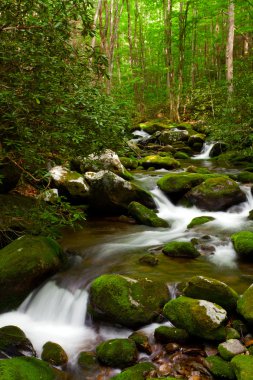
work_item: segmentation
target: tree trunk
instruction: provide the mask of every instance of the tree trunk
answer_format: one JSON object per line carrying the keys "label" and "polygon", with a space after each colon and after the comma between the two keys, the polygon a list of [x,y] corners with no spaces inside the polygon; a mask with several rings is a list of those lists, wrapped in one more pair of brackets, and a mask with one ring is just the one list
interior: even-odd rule
{"label": "tree trunk", "polygon": [[234,2],[233,0],[229,0],[228,17],[228,34],[227,38],[226,55],[226,77],[228,85],[228,95],[230,98],[233,92],[233,62],[234,42],[235,20],[235,11]]}

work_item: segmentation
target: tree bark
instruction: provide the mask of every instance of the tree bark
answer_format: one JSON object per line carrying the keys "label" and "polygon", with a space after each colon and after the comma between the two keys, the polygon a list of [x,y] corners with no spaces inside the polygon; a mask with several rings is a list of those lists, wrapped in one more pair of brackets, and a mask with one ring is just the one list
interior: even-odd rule
{"label": "tree bark", "polygon": [[228,85],[228,95],[230,98],[233,92],[233,60],[234,44],[235,22],[235,9],[234,2],[233,0],[229,0],[228,17],[228,34],[227,38],[226,55],[226,77]]}

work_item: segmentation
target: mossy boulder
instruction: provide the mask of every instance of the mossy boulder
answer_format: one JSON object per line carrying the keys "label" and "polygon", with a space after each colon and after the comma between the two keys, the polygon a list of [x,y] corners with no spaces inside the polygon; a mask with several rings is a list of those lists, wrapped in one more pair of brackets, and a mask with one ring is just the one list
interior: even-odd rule
{"label": "mossy boulder", "polygon": [[243,294],[239,299],[237,305],[237,310],[240,315],[252,326],[253,326],[253,283]]}
{"label": "mossy boulder", "polygon": [[237,181],[244,183],[253,183],[253,173],[251,172],[250,172],[245,171],[240,173],[235,177],[237,177]]}
{"label": "mossy boulder", "polygon": [[126,369],[121,373],[117,375],[112,378],[114,380],[145,380],[149,374],[151,372],[156,369],[155,365],[149,362],[142,362],[144,363],[139,363],[131,367]]}
{"label": "mossy boulder", "polygon": [[228,148],[227,144],[220,142],[216,142],[213,146],[209,154],[211,158],[216,157],[226,152]]}
{"label": "mossy boulder", "polygon": [[161,227],[165,228],[169,226],[168,222],[158,217],[156,213],[152,210],[146,207],[140,203],[138,202],[131,202],[128,207],[128,211],[131,216],[139,223],[145,225],[153,227]]}
{"label": "mossy boulder", "polygon": [[231,364],[236,376],[236,380],[253,380],[253,356],[249,355],[250,356],[242,355],[237,355],[232,359]]}
{"label": "mossy boulder", "polygon": [[62,347],[58,344],[50,341],[44,344],[41,356],[42,360],[46,361],[55,366],[61,366],[67,363],[68,361],[68,357],[66,353]]}
{"label": "mossy boulder", "polygon": [[153,134],[158,131],[162,131],[168,129],[173,128],[173,125],[170,124],[169,121],[162,121],[158,119],[159,120],[151,120],[144,123],[140,123],[139,125],[140,129],[150,134]]}
{"label": "mossy boulder", "polygon": [[237,305],[238,295],[234,290],[224,283],[215,279],[210,278],[202,276],[194,276],[188,281],[186,286],[183,291],[183,293],[185,296],[197,299],[201,299],[209,301],[217,304],[223,307],[225,310],[230,311],[236,310]]}
{"label": "mossy boulder", "polygon": [[26,297],[33,290],[48,278],[60,270],[66,262],[66,258],[57,242],[50,238],[39,236],[23,236],[0,250],[0,311],[2,312],[16,308]]}
{"label": "mossy boulder", "polygon": [[240,339],[241,335],[236,329],[229,327],[227,327],[226,330],[226,340],[233,339]]}
{"label": "mossy boulder", "polygon": [[206,136],[207,135],[198,133],[196,134],[195,134],[191,136],[190,137],[188,141],[189,146],[193,147],[197,145],[195,144],[200,144],[200,148],[201,148],[205,141],[206,137]]}
{"label": "mossy boulder", "polygon": [[220,211],[225,210],[232,206],[242,202],[246,200],[246,195],[242,191],[236,182],[231,179],[224,177],[218,177],[214,178],[209,178],[207,179],[199,185],[195,187],[185,195],[186,200],[192,204],[204,210],[213,211]]}
{"label": "mossy boulder", "polygon": [[166,285],[158,281],[154,281],[148,278],[136,278],[115,274],[108,274],[100,276],[91,283],[88,310],[95,319],[100,319],[130,327],[136,327],[147,324],[154,320],[159,316],[162,307],[169,298],[168,290]]}
{"label": "mossy boulder", "polygon": [[134,341],[138,350],[138,351],[148,353],[146,354],[151,354],[152,351],[151,346],[150,346],[148,337],[142,332],[140,331],[136,331],[132,333],[128,338]]}
{"label": "mossy boulder", "polygon": [[231,236],[231,238],[234,248],[240,259],[242,259],[248,261],[253,261],[253,232],[249,231],[241,231],[237,233],[236,233]]}
{"label": "mossy boulder", "polygon": [[129,339],[112,339],[104,342],[97,346],[96,351],[97,359],[104,365],[116,368],[125,368],[130,366],[134,364],[137,360],[137,351],[135,343]]}
{"label": "mossy boulder", "polygon": [[1,380],[33,380],[37,379],[50,380],[56,380],[57,378],[55,373],[48,363],[38,359],[30,357],[21,357],[17,358],[7,359],[0,361],[0,376]]}
{"label": "mossy boulder", "polygon": [[189,229],[197,226],[205,224],[211,221],[215,220],[215,218],[210,216],[200,216],[202,217],[197,217],[192,219],[192,221],[187,225],[187,229],[188,227]]}
{"label": "mossy boulder", "polygon": [[164,131],[161,132],[157,139],[157,143],[158,142],[162,145],[174,145],[175,143],[182,142],[187,142],[189,137],[189,132],[186,130],[179,130],[175,128],[172,128],[172,129]]}
{"label": "mossy boulder", "polygon": [[83,369],[88,370],[97,369],[98,367],[98,362],[95,353],[90,351],[86,352],[87,351],[84,351],[79,354],[78,359],[77,361],[79,366]]}
{"label": "mossy boulder", "polygon": [[166,256],[175,257],[192,258],[190,259],[196,258],[201,255],[200,254],[199,252],[191,242],[183,242],[174,241],[167,243],[163,248],[163,252]]}
{"label": "mossy boulder", "polygon": [[6,358],[18,356],[36,356],[36,353],[34,349],[32,344],[25,334],[19,327],[10,325],[0,328],[0,358]]}
{"label": "mossy boulder", "polygon": [[155,255],[150,253],[149,255],[149,253],[144,255],[139,259],[139,263],[150,266],[154,266],[158,265],[159,261],[159,260]]}
{"label": "mossy boulder", "polygon": [[220,356],[225,360],[230,361],[234,356],[245,353],[246,351],[246,347],[242,345],[240,341],[237,339],[230,339],[225,342],[219,344],[218,349]]}
{"label": "mossy boulder", "polygon": [[134,170],[135,169],[138,167],[138,160],[134,158],[124,157],[120,157],[120,162],[121,160],[122,165],[128,169]]}
{"label": "mossy boulder", "polygon": [[179,151],[175,153],[174,158],[177,159],[189,159],[190,156],[186,153],[181,151]]}
{"label": "mossy boulder", "polygon": [[235,380],[235,376],[234,371],[231,364],[224,360],[218,356],[210,356],[206,358],[206,362],[208,363],[208,367],[211,374],[219,379]]}
{"label": "mossy boulder", "polygon": [[140,163],[145,168],[153,167],[156,169],[169,169],[167,170],[175,169],[180,167],[180,162],[169,156],[163,157],[162,157],[158,155],[150,155],[152,156],[147,156],[142,159]]}
{"label": "mossy boulder", "polygon": [[86,172],[85,177],[91,189],[91,192],[89,200],[89,205],[92,211],[98,214],[115,215],[119,215],[128,210],[128,205],[133,201],[139,202],[149,208],[154,209],[156,206],[151,194],[144,190],[140,187],[124,179],[109,171],[101,171],[99,172]]}
{"label": "mossy boulder", "polygon": [[163,313],[168,320],[173,323],[176,327],[184,329],[191,335],[206,339],[221,341],[225,339],[226,334],[224,325],[227,319],[227,312],[220,306],[205,300],[199,300],[183,296],[177,298],[170,301],[164,306]]}
{"label": "mossy boulder", "polygon": [[184,342],[188,340],[189,339],[189,335],[187,331],[183,329],[179,328],[165,326],[161,326],[157,328],[156,327],[154,334],[156,341],[157,341],[164,344],[172,342]]}

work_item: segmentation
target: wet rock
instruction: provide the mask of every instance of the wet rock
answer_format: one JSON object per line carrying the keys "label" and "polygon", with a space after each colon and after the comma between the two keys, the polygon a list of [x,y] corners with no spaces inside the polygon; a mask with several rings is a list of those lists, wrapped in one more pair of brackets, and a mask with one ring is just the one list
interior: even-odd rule
{"label": "wet rock", "polygon": [[218,349],[219,353],[223,359],[229,361],[235,356],[246,352],[246,347],[242,345],[240,341],[237,339],[230,339],[223,343],[221,343],[219,344]]}
{"label": "wet rock", "polygon": [[231,364],[236,376],[236,380],[253,380],[253,356],[239,355],[237,355],[232,359]]}
{"label": "wet rock", "polygon": [[233,371],[232,365],[218,356],[210,356],[205,360],[207,361],[210,372],[216,377],[222,379],[234,380],[235,378],[234,369]]}
{"label": "wet rock", "polygon": [[169,156],[165,157],[162,157],[158,155],[151,155],[153,156],[148,156],[144,157],[141,161],[141,165],[145,168],[153,167],[156,169],[163,169],[161,168],[167,169],[169,170],[178,168],[180,167],[180,163],[176,160],[173,158]]}
{"label": "wet rock", "polygon": [[6,311],[17,307],[28,295],[28,294],[44,281],[61,269],[66,262],[66,258],[57,242],[50,238],[43,237],[23,236],[0,250],[0,311]]}
{"label": "wet rock", "polygon": [[97,173],[89,172],[85,173],[85,178],[89,184],[91,191],[89,202],[91,209],[98,214],[106,214],[110,215],[115,214],[122,214],[128,209],[128,205],[133,201],[139,202],[147,207],[152,209],[156,208],[155,202],[149,193],[138,186],[127,181],[109,171],[101,171]]}
{"label": "wet rock", "polygon": [[190,258],[192,259],[197,257],[201,255],[200,254],[199,252],[192,243],[188,242],[174,242],[174,241],[166,244],[163,248],[163,252],[166,256],[173,257],[177,257]]}
{"label": "wet rock", "polygon": [[141,264],[145,264],[150,266],[154,266],[158,265],[159,261],[157,257],[154,256],[156,255],[151,254],[147,254],[143,256],[139,259],[139,261]]}
{"label": "wet rock", "polygon": [[187,153],[179,151],[175,153],[174,158],[177,159],[188,159],[190,157]]}
{"label": "wet rock", "polygon": [[155,369],[155,367],[152,363],[146,362],[142,362],[144,363],[139,363],[131,367],[126,369],[121,373],[117,375],[112,378],[114,380],[145,380],[150,373]]}
{"label": "wet rock", "polygon": [[219,142],[218,142],[214,144],[209,154],[210,157],[216,157],[223,153],[225,153],[227,150],[227,144]]}
{"label": "wet rock", "polygon": [[248,332],[248,328],[244,322],[238,319],[237,319],[232,322],[232,327],[237,330],[240,335],[241,336],[245,336]]}
{"label": "wet rock", "polygon": [[120,162],[121,160],[122,165],[128,169],[134,170],[135,169],[138,167],[138,163],[137,159],[133,158],[125,157],[120,157]]}
{"label": "wet rock", "polygon": [[241,231],[237,233],[236,233],[231,236],[231,238],[234,248],[240,259],[242,259],[248,261],[253,261],[253,232],[249,231]]}
{"label": "wet rock", "polygon": [[227,318],[227,312],[220,306],[205,300],[199,300],[183,296],[177,298],[168,302],[164,307],[163,312],[166,318],[177,327],[184,329],[191,335],[206,339],[220,341],[225,339],[226,334],[225,329],[223,326]]}
{"label": "wet rock", "polygon": [[228,328],[230,327],[226,328],[226,340],[233,339],[240,339],[240,335],[241,336],[239,332],[236,329],[232,328]]}
{"label": "wet rock", "polygon": [[183,294],[188,297],[206,300],[217,304],[221,306],[228,311],[232,311],[236,309],[238,297],[238,294],[234,290],[224,283],[215,279],[210,278],[202,276],[193,276],[188,282],[186,286],[183,291]]}
{"label": "wet rock", "polygon": [[136,327],[147,324],[156,319],[159,315],[162,307],[169,298],[168,289],[166,285],[158,281],[154,281],[148,278],[136,278],[114,274],[107,274],[99,277],[92,282],[90,290],[89,306],[88,310],[95,319],[100,319],[130,327]]}
{"label": "wet rock", "polygon": [[142,123],[139,125],[141,129],[142,130],[150,134],[154,134],[156,132],[161,131],[175,127],[168,122],[170,121],[165,121],[163,122],[159,120],[151,120],[144,123]]}
{"label": "wet rock", "polygon": [[146,353],[149,355],[153,352],[152,351],[151,346],[150,346],[148,337],[143,333],[139,331],[135,331],[137,332],[132,333],[128,338],[134,341],[138,350],[138,351]]}
{"label": "wet rock", "polygon": [[18,183],[21,176],[21,171],[12,161],[7,158],[6,158],[0,161],[0,176],[1,180],[0,185],[0,193],[7,193],[11,190],[15,188]]}
{"label": "wet rock", "polygon": [[173,129],[166,131],[162,131],[157,140],[161,145],[172,145],[178,142],[187,142],[189,138],[189,132],[186,130],[181,130],[173,128]]}
{"label": "wet rock", "polygon": [[166,343],[165,349],[166,353],[170,355],[171,354],[172,354],[180,349],[180,345],[177,343],[168,343],[167,345]]}
{"label": "wet rock", "polygon": [[250,210],[249,213],[248,218],[249,220],[253,220],[253,210]]}
{"label": "wet rock", "polygon": [[253,283],[243,294],[239,299],[237,305],[237,310],[240,315],[251,325],[253,325]]}
{"label": "wet rock", "polygon": [[138,222],[141,224],[153,227],[161,227],[165,228],[169,226],[168,222],[158,217],[154,211],[137,202],[131,202],[128,207],[128,211],[131,216]]}
{"label": "wet rock", "polygon": [[195,146],[196,148],[196,144],[200,144],[200,149],[201,149],[205,141],[206,137],[206,135],[198,133],[198,134],[193,135],[189,137],[188,143],[190,147],[194,147]]}
{"label": "wet rock", "polygon": [[41,356],[42,360],[43,360],[55,366],[61,366],[67,363],[68,361],[68,357],[66,353],[62,347],[58,344],[53,342],[46,342],[43,346],[43,348]]}
{"label": "wet rock", "polygon": [[17,358],[7,359],[0,361],[0,369],[1,379],[6,380],[12,379],[27,380],[43,379],[44,380],[52,380],[56,378],[54,370],[50,366],[49,364],[41,360],[35,358],[29,357],[21,357]]}
{"label": "wet rock", "polygon": [[97,355],[93,352],[88,351],[88,352],[83,351],[83,352],[80,353],[78,357],[78,364],[82,369],[90,371],[91,370],[95,370],[98,368],[98,364],[96,356]]}
{"label": "wet rock", "polygon": [[189,339],[189,335],[186,330],[178,328],[165,326],[161,326],[157,328],[156,329],[154,333],[155,339],[159,342],[165,344],[171,342],[184,342],[188,340]]}
{"label": "wet rock", "polygon": [[211,211],[220,211],[225,210],[232,206],[245,201],[246,197],[236,182],[228,178],[224,177],[218,177],[216,178],[211,178],[207,179],[199,185],[195,187],[185,195],[185,199],[193,205],[197,206],[201,209]]}
{"label": "wet rock", "polygon": [[205,224],[211,221],[215,220],[215,218],[210,216],[200,216],[202,217],[197,217],[192,219],[192,220],[187,226],[188,229],[192,228],[199,225]]}
{"label": "wet rock", "polygon": [[36,353],[34,349],[32,344],[25,334],[19,327],[10,325],[0,328],[0,358],[6,358],[18,356],[36,356]]}
{"label": "wet rock", "polygon": [[129,339],[112,339],[104,342],[97,346],[96,351],[97,359],[104,365],[116,368],[125,368],[130,366],[134,364],[137,360],[137,351],[135,343]]}

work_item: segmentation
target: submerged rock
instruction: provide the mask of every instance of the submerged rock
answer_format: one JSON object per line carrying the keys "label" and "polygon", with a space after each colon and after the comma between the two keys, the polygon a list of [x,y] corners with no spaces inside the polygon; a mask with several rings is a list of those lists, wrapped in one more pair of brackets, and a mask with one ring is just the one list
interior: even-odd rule
{"label": "submerged rock", "polygon": [[236,233],[231,236],[231,238],[234,248],[236,252],[240,258],[241,259],[248,261],[253,261],[253,232],[249,231],[241,231],[237,233]]}
{"label": "submerged rock", "polygon": [[224,283],[215,279],[210,278],[202,276],[194,276],[188,281],[186,286],[183,291],[183,293],[185,296],[197,299],[201,299],[209,301],[217,304],[221,306],[228,311],[232,311],[236,309],[238,297],[238,294],[234,290]]}
{"label": "submerged rock", "polygon": [[169,321],[173,323],[177,327],[184,329],[191,335],[210,340],[224,340],[226,335],[225,329],[223,326],[227,319],[227,312],[220,306],[205,300],[199,300],[183,296],[181,296],[168,302],[164,307],[163,313]]}
{"label": "submerged rock", "polygon": [[156,206],[154,201],[151,195],[140,187],[125,180],[110,171],[101,171],[99,172],[88,172],[85,174],[85,178],[89,184],[91,191],[89,200],[89,204],[92,210],[97,213],[110,215],[115,214],[120,214],[128,209],[128,205],[133,201],[139,202],[149,208],[154,209]]}
{"label": "submerged rock", "polygon": [[43,346],[43,348],[41,356],[42,360],[46,361],[55,366],[61,366],[67,363],[68,361],[68,357],[66,353],[62,347],[58,344],[53,342],[46,342]]}
{"label": "submerged rock", "polygon": [[147,362],[142,362],[144,363],[139,363],[131,367],[126,369],[121,373],[117,375],[112,378],[114,380],[145,380],[149,374],[150,373],[156,368],[153,363]]}
{"label": "submerged rock", "polygon": [[129,339],[112,339],[98,345],[96,349],[97,359],[104,365],[116,368],[125,368],[130,366],[134,364],[137,360],[137,351],[135,343]]}
{"label": "submerged rock", "polygon": [[15,308],[27,297],[29,293],[42,283],[45,280],[60,270],[66,261],[66,258],[57,242],[50,238],[45,237],[23,236],[0,250],[0,311],[6,311]]}
{"label": "submerged rock", "polygon": [[134,341],[138,350],[138,351],[148,353],[146,354],[150,355],[152,351],[151,346],[150,346],[148,337],[142,332],[141,331],[137,331],[133,333],[128,337],[128,338]]}
{"label": "submerged rock", "polygon": [[53,369],[45,362],[41,360],[35,358],[27,357],[21,357],[19,358],[6,359],[0,361],[0,374],[2,380],[12,380],[10,379],[29,380],[42,379],[45,380],[56,380],[56,375]]}
{"label": "submerged rock", "polygon": [[184,342],[188,340],[189,339],[189,335],[186,330],[179,328],[165,326],[161,326],[157,328],[156,329],[154,333],[155,339],[159,342],[164,344],[172,342]]}
{"label": "submerged rock", "polygon": [[10,325],[0,328],[0,358],[6,358],[18,356],[36,356],[36,353],[34,349],[32,344],[25,334],[19,327]]}
{"label": "submerged rock", "polygon": [[214,211],[220,211],[225,210],[232,206],[242,202],[246,201],[246,195],[242,191],[236,182],[231,179],[224,177],[219,177],[215,178],[209,178],[207,179],[199,185],[195,187],[185,195],[186,200],[188,200],[191,204],[196,206],[203,210]]}
{"label": "submerged rock", "polygon": [[206,358],[210,372],[216,377],[221,379],[234,380],[235,378],[234,369],[233,371],[232,365],[218,356],[210,356]]}
{"label": "submerged rock", "polygon": [[219,344],[218,349],[219,353],[223,359],[229,361],[235,356],[246,352],[246,347],[242,345],[240,341],[237,339],[230,339],[223,343],[221,343]]}
{"label": "submerged rock", "polygon": [[239,299],[237,305],[237,310],[240,315],[251,325],[253,325],[253,283],[243,294]]}
{"label": "submerged rock", "polygon": [[174,241],[166,244],[163,248],[163,253],[167,256],[174,257],[193,258],[200,256],[199,252],[192,243],[188,242],[182,242]]}
{"label": "submerged rock", "polygon": [[138,202],[131,202],[128,207],[129,214],[138,222],[145,225],[153,227],[161,227],[165,228],[169,226],[168,222],[163,219],[159,218],[154,211],[146,207]]}
{"label": "submerged rock", "polygon": [[145,264],[150,266],[154,266],[158,265],[159,261],[159,259],[153,254],[146,254],[142,256],[139,260],[139,261],[141,264]]}
{"label": "submerged rock", "polygon": [[146,278],[136,278],[115,274],[107,274],[99,277],[92,282],[90,290],[89,306],[88,310],[94,318],[120,324],[127,327],[136,327],[150,323],[158,317],[161,311],[161,308],[169,298],[167,286],[163,283]]}
{"label": "submerged rock", "polygon": [[242,355],[237,355],[232,359],[231,364],[236,376],[236,380],[253,380],[253,356],[249,355],[250,356]]}
{"label": "submerged rock", "polygon": [[88,352],[83,351],[83,352],[80,353],[78,357],[78,364],[82,369],[89,370],[97,369],[98,367],[98,362],[96,356],[97,355],[93,352],[88,351]]}
{"label": "submerged rock", "polygon": [[141,161],[141,165],[145,168],[153,167],[156,169],[162,169],[162,168],[170,170],[173,169],[179,168],[180,166],[180,162],[169,156],[163,157],[162,157],[158,155],[151,155],[153,156],[148,156],[143,158]]}

